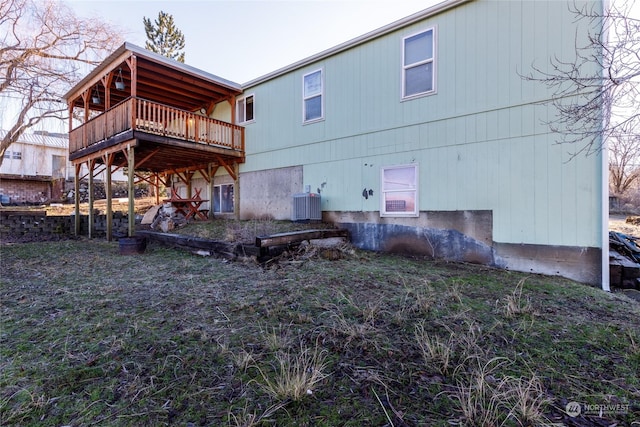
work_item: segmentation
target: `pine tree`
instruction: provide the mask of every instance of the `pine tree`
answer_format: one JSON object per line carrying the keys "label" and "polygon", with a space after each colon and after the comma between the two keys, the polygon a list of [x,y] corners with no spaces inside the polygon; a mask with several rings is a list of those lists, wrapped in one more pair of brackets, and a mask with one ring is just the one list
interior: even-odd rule
{"label": "pine tree", "polygon": [[157,19],[153,22],[148,18],[144,17],[143,20],[147,37],[145,48],[151,51],[183,63],[185,62],[185,55],[184,51],[185,45],[185,39],[183,34],[175,25],[173,15],[160,11]]}

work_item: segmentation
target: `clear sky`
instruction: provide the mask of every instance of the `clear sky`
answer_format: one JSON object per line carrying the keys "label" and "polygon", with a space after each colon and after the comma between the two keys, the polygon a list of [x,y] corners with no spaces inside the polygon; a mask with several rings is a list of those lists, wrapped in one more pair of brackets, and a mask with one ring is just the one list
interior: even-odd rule
{"label": "clear sky", "polygon": [[160,10],[173,15],[176,26],[185,34],[186,48],[186,63],[202,70],[241,84],[344,42],[436,4],[442,0],[218,0],[64,0],[79,16],[92,17],[97,16],[120,28],[126,41],[144,47],[146,39],[143,22],[143,16],[155,20]]}

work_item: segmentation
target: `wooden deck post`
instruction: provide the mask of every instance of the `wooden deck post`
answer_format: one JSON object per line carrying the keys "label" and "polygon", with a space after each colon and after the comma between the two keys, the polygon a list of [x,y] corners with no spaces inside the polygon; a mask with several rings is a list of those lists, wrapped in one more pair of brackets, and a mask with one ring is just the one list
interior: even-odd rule
{"label": "wooden deck post", "polygon": [[233,165],[235,177],[234,188],[234,207],[236,220],[240,220],[240,187],[239,164],[235,161]]}
{"label": "wooden deck post", "polygon": [[135,149],[129,144],[127,147],[128,169],[128,236],[133,237],[135,233],[135,193],[134,182],[135,176],[134,172],[135,166],[135,160],[134,155]]}
{"label": "wooden deck post", "polygon": [[105,184],[106,200],[106,237],[107,241],[112,241],[113,218],[112,207],[112,180],[111,167],[113,156],[113,154],[108,154],[103,157],[106,168]]}
{"label": "wooden deck post", "polygon": [[76,236],[80,235],[81,222],[80,213],[80,174],[81,164],[75,164],[74,194],[75,209],[74,228],[74,232]]}
{"label": "wooden deck post", "polygon": [[209,197],[209,210],[207,215],[209,220],[213,219],[214,215],[214,176],[217,169],[214,169],[213,165],[209,162],[207,172],[209,176],[209,187],[208,191]]}
{"label": "wooden deck post", "polygon": [[158,172],[154,173],[154,185],[153,185],[155,193],[155,204],[158,205],[160,204],[160,178]]}
{"label": "wooden deck post", "polygon": [[88,166],[88,210],[88,237],[93,239],[94,223],[94,175],[95,159],[92,159],[87,162]]}

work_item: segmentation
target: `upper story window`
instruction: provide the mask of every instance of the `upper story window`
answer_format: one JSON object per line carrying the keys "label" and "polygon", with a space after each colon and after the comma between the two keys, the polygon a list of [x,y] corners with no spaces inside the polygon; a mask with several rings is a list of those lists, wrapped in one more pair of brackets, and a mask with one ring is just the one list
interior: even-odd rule
{"label": "upper story window", "polygon": [[418,206],[418,166],[414,164],[410,165],[383,167],[381,170],[381,200],[380,215],[384,217],[400,216],[409,217],[416,217],[419,215]]}
{"label": "upper story window", "polygon": [[403,39],[403,92],[402,97],[407,98],[435,92],[435,58],[434,29],[432,28],[420,33],[407,37]]}
{"label": "upper story window", "polygon": [[324,117],[323,106],[323,96],[324,92],[323,77],[323,70],[320,69],[303,76],[303,122],[310,122],[320,120]]}
{"label": "upper story window", "polygon": [[242,123],[249,122],[254,120],[254,95],[252,94],[244,97],[236,101],[236,119],[237,123]]}

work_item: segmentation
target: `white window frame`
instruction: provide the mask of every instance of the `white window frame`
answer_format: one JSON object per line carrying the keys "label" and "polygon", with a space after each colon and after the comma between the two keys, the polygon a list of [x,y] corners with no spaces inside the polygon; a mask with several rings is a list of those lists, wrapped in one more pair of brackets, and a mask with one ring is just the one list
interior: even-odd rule
{"label": "white window frame", "polygon": [[[411,164],[388,166],[381,167],[380,176],[381,183],[380,184],[381,193],[380,202],[380,217],[419,217],[419,211],[418,189],[419,177],[419,169],[418,164]],[[400,189],[389,189],[385,187],[385,172],[390,170],[405,169],[409,168],[414,169],[414,182],[409,184],[406,188]],[[413,193],[413,209],[409,211],[405,210],[399,210],[391,209],[391,203],[397,200],[391,200],[387,201],[387,197],[394,193]]]}
{"label": "white window frame", "polygon": [[[231,214],[235,212],[235,187],[234,183],[223,183],[214,185],[213,194],[214,192],[211,202],[210,206],[214,214]],[[231,201],[233,208],[231,211],[222,211],[222,186],[231,186],[234,192],[234,196]],[[220,210],[216,211],[215,208],[215,201],[216,193],[219,195]]]}
{"label": "white window frame", "polygon": [[[324,79],[324,68],[320,68],[303,75],[302,80],[302,118],[303,124],[312,123],[319,121],[324,120],[324,86],[325,88]],[[308,119],[306,119],[307,114],[306,109],[306,101],[316,97],[320,97],[320,116]],[[306,93],[305,81],[307,77],[317,73],[320,72],[320,89],[319,93],[315,92],[311,94]]]}
{"label": "white window frame", "polygon": [[[403,100],[435,94],[436,92],[436,64],[437,50],[436,34],[437,36],[436,26],[434,26],[409,35],[402,39],[402,78],[401,97]],[[406,41],[411,38],[428,32],[432,32],[432,54],[431,58],[423,59],[410,64],[405,64],[406,46]],[[431,80],[431,89],[423,92],[406,95],[406,78],[407,70],[419,66],[428,64],[430,63],[432,67]]]}
{"label": "white window frame", "polygon": [[20,151],[13,151],[12,154],[12,159],[17,160],[22,160],[22,152]]}
{"label": "white window frame", "polygon": [[[255,95],[252,93],[244,96],[236,100],[236,123],[250,123],[255,121]],[[251,98],[253,106],[252,113],[252,118],[248,119],[247,118],[246,100]]]}

